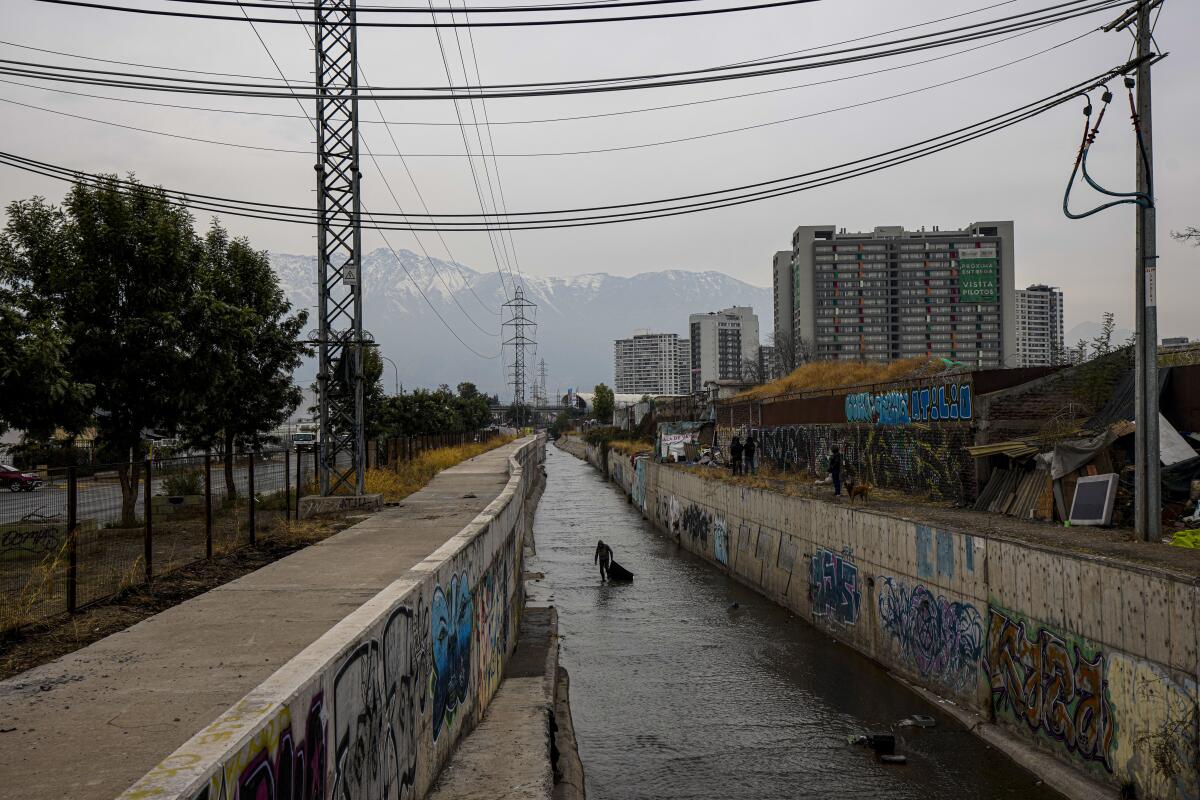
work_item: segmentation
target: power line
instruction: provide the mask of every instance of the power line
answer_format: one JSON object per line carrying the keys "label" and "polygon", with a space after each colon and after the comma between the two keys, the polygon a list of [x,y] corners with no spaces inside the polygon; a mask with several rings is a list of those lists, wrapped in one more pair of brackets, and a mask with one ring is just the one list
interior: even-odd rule
{"label": "power line", "polygon": [[[910,96],[957,83],[997,71],[1024,62],[1066,46],[1093,34],[1097,30],[1089,30],[1081,34],[1030,54],[975,72],[908,90],[871,99],[774,120],[677,138],[600,148],[553,152],[497,153],[492,142],[491,159],[590,155],[635,150],[689,142],[760,129],[822,116]],[[311,155],[310,150],[256,145],[197,137],[135,126],[44,107],[1,97],[0,101],[43,112],[139,132],[201,143],[253,150],[291,154]],[[433,158],[464,157],[458,153],[411,153],[403,156],[393,136],[391,138],[397,152],[374,154],[380,157],[399,157],[407,170],[406,158]],[[488,125],[485,100],[483,104],[484,124]],[[421,202],[427,213],[428,209],[422,197]],[[501,199],[504,187],[500,183]],[[491,142],[490,128],[487,134]]]}
{"label": "power line", "polygon": [[[377,228],[376,229],[392,254],[397,263],[399,264],[407,277],[434,314],[448,331],[467,349],[474,354],[482,358],[495,358],[480,353],[464,341],[454,329],[445,319],[429,299],[418,282],[415,280],[398,254],[387,239],[383,229]],[[265,41],[257,29],[252,21],[247,18],[248,23],[273,65],[282,77],[283,73],[282,69]],[[316,133],[318,124],[308,114],[302,103],[297,98],[297,103],[305,114]],[[469,320],[479,328],[479,327],[459,303],[459,308]],[[364,203],[363,206],[363,212],[374,221],[374,217]],[[389,192],[391,192],[391,188],[381,170],[379,171]],[[453,300],[458,304],[458,300],[453,291],[446,287]],[[420,247],[425,250],[414,230],[414,238]],[[441,277],[431,260],[429,260],[430,265],[433,269],[440,279]],[[404,214],[397,200],[397,207],[402,215]],[[364,146],[370,156],[370,150],[364,142]],[[484,330],[480,328],[481,331],[488,335],[493,335]],[[426,252],[426,258],[429,259],[428,253]],[[392,193],[394,200],[396,194]],[[377,163],[375,168],[379,168]]]}
{"label": "power line", "polygon": [[[496,126],[544,124],[589,120],[654,112],[729,101],[826,85],[893,72],[977,52],[1034,33],[1036,29],[1030,30],[954,52],[895,66],[844,76],[771,89],[740,93],[677,103],[590,114],[547,118],[508,120],[492,120],[490,124]],[[303,115],[284,114],[252,110],[183,105],[81,92],[0,79],[2,83],[56,93],[131,104],[194,111],[299,120],[308,118]],[[360,120],[360,124],[384,124],[390,126],[456,127],[458,123],[415,120]]]}
{"label": "power line", "polygon": [[[507,212],[515,217],[519,213],[561,216],[525,222],[510,228],[517,230],[580,227],[660,218],[730,207],[809,190],[873,173],[937,153],[1004,129],[1051,110],[1077,94],[1136,66],[1131,62],[1015,109],[934,137],[870,156],[804,173],[714,191],[627,204],[545,212]],[[260,203],[162,190],[178,204],[236,215],[306,224],[313,222],[312,209]],[[125,185],[119,178],[89,175],[9,153],[0,153],[0,163],[62,180]],[[440,227],[453,230],[488,230],[468,227],[479,222],[441,222],[419,226],[373,225],[364,229],[391,230],[433,230]],[[571,218],[565,215],[614,208],[616,213]],[[702,198],[699,202],[681,203]]]}
{"label": "power line", "polygon": [[[646,112],[721,101],[784,91],[869,76],[892,70],[921,65],[985,48],[1029,34],[1025,32],[1015,36],[984,44],[965,50],[903,65],[839,78],[758,92],[746,93],[669,105],[604,113],[532,120],[491,120],[490,125],[513,125],[573,121]],[[159,69],[222,77],[244,77],[275,81],[276,77],[216,72],[116,60],[36,47],[0,39],[0,44],[28,50],[84,60],[153,69]],[[1018,0],[1003,0],[996,3],[948,16],[839,41],[774,55],[765,58],[773,58],[807,52],[870,39],[970,15],[1013,3]],[[302,116],[253,111],[177,105],[87,94],[58,89],[48,88],[44,90],[108,100],[182,109],[286,118],[307,119]],[[361,119],[359,123],[414,126],[452,126],[458,124],[453,122],[409,121],[392,122]],[[753,59],[726,65],[737,66],[754,63],[764,59]],[[28,87],[32,85],[3,81]]]}
{"label": "power line", "polygon": [[[767,2],[721,8],[636,15],[627,15],[600,17],[525,20],[521,21],[489,21],[469,23],[435,23],[355,21],[351,27],[364,28],[421,28],[444,27],[516,27],[608,23],[706,16],[784,7],[815,2],[819,0],[772,0]],[[219,21],[243,21],[236,16],[162,10],[121,6],[109,3],[89,2],[82,0],[34,0],[41,3],[154,16]],[[313,22],[285,18],[255,17],[250,19],[255,22],[296,25],[313,25]]]}
{"label": "power line", "polygon": [[[466,155],[468,166],[482,214],[487,214],[487,208],[478,174],[475,167],[467,137],[462,116],[457,99],[452,104]],[[435,29],[435,33],[439,51],[448,85],[453,80],[440,29]],[[498,234],[488,228],[487,233],[489,243],[498,269],[502,256],[497,252],[495,239]],[[504,243],[501,237],[501,250],[505,264],[508,270],[509,278],[515,288],[517,284],[507,252],[504,248]],[[505,292],[507,299],[511,300],[513,295],[506,290]],[[432,9],[432,0],[429,1]]]}
{"label": "power line", "polygon": [[[366,99],[408,100],[537,97],[651,89],[769,76],[888,57],[1043,27],[1123,5],[1128,0],[1089,0],[1089,5],[1056,12],[1050,15],[956,36],[874,52],[853,54],[838,58],[827,57],[864,49],[852,48],[809,56],[794,56],[760,64],[769,68],[719,74],[714,73],[729,67],[715,67],[650,75],[589,79],[585,81],[540,82],[519,84],[502,84],[486,87],[439,87],[374,87]],[[272,98],[287,97],[320,98],[319,94],[299,94],[296,87],[241,83],[74,68],[0,59],[0,72],[31,78],[172,92]],[[878,47],[952,33],[978,26],[966,26],[962,28],[869,46]],[[390,92],[422,92],[418,94],[394,94]],[[826,57],[823,61],[807,61],[818,57]],[[1068,5],[1076,5],[1083,0],[1072,0]],[[279,88],[289,89],[287,94],[280,93]]]}

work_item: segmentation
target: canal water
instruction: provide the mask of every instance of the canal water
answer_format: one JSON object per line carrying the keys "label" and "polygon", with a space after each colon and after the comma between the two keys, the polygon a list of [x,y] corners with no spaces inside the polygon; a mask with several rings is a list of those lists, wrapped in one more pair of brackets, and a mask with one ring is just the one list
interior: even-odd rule
{"label": "canal water", "polygon": [[[655,530],[591,466],[551,445],[547,449],[548,482],[535,518],[536,555],[525,568],[545,575],[531,590],[531,603],[552,603],[559,611],[562,664],[570,671],[572,711],[590,800],[833,798],[941,799],[1060,798],[1032,776],[893,680],[880,667],[720,573]],[[866,748],[848,744],[848,736],[892,731],[897,722],[916,713],[935,717],[935,728],[896,727],[898,752],[908,757],[906,766],[880,764]],[[592,558],[599,537],[613,547],[617,561],[637,575],[632,585],[602,585]]]}

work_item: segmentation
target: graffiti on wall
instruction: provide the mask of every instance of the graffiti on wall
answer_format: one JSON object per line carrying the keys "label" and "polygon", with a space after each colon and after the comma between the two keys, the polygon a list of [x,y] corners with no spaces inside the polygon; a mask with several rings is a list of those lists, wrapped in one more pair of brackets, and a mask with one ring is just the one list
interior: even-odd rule
{"label": "graffiti on wall", "polygon": [[509,651],[512,638],[510,628],[512,624],[509,600],[512,560],[507,547],[498,556],[492,567],[481,579],[476,590],[475,609],[476,616],[475,629],[478,670],[476,685],[483,705],[488,704],[501,682],[504,661]]}
{"label": "graffiti on wall", "polygon": [[[847,474],[877,486],[964,503],[974,497],[974,463],[965,448],[974,444],[971,428],[966,425],[932,426],[907,426],[786,425],[755,430],[761,445],[761,459],[783,469],[823,472],[833,445],[840,447]],[[738,432],[730,427],[718,430],[719,444],[727,446],[727,438]]]}
{"label": "graffiti on wall", "polygon": [[680,519],[682,530],[688,533],[693,540],[697,540],[703,545],[707,545],[708,537],[712,524],[712,518],[701,506],[692,503],[684,510]]}
{"label": "graffiti on wall", "polygon": [[878,597],[879,618],[881,629],[898,644],[901,655],[919,675],[930,678],[959,691],[970,691],[976,684],[978,666],[984,642],[984,632],[981,614],[972,604],[951,601],[921,585],[908,586],[888,576],[881,576]]}
{"label": "graffiti on wall", "polygon": [[332,797],[337,799],[367,797],[411,798],[415,792],[418,724],[426,708],[424,682],[427,669],[427,653],[423,637],[425,616],[423,600],[415,609],[403,605],[391,615],[384,627],[382,639],[370,639],[359,644],[336,671],[334,682],[333,724],[335,753]]}
{"label": "graffiti on wall", "polygon": [[632,499],[635,506],[640,510],[644,512],[646,509],[646,474],[648,457],[642,456],[636,459],[635,466],[635,473],[632,491]]}
{"label": "graffiti on wall", "polygon": [[713,530],[714,540],[714,553],[716,561],[724,566],[728,566],[728,540],[727,525],[724,518],[718,517],[715,522]]}
{"label": "graffiti on wall", "polygon": [[819,547],[811,559],[810,589],[813,617],[822,617],[843,625],[854,625],[858,620],[861,601],[861,593],[857,568],[848,551],[841,553],[835,553]]}
{"label": "graffiti on wall", "polygon": [[906,425],[915,422],[968,420],[972,418],[972,389],[970,383],[952,383],[942,385],[884,392],[878,394],[867,392],[848,394],[845,400],[845,412],[847,421],[882,425]]}
{"label": "graffiti on wall", "polygon": [[467,700],[470,687],[470,650],[472,627],[472,599],[468,575],[464,572],[452,576],[448,586],[435,586],[431,603],[431,640],[433,659],[433,734],[436,741],[444,724],[452,722],[459,706]]}
{"label": "graffiti on wall", "polygon": [[997,714],[1008,714],[1034,732],[1040,732],[1060,742],[1067,750],[1083,759],[1100,762],[1110,773],[1113,768],[1111,756],[1115,738],[1115,721],[1105,677],[1105,656],[1098,650],[1087,652],[1078,642],[1070,643],[1050,630],[1030,624],[1016,615],[989,605],[986,655],[982,664],[990,682],[993,708]]}

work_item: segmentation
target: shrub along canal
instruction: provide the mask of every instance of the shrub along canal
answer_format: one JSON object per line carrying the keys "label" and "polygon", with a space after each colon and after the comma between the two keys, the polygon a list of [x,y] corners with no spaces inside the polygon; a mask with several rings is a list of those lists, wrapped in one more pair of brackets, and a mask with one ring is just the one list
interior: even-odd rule
{"label": "shrub along canal", "polygon": [[[686,798],[875,798],[927,800],[969,798],[1058,798],[1030,773],[990,748],[934,706],[891,679],[881,668],[692,556],[651,527],[593,467],[551,445],[547,449],[548,482],[534,521],[537,553],[526,568],[546,575],[531,592],[531,601],[554,604],[559,610],[563,665],[570,671],[573,717],[591,800]],[[633,583],[602,585],[592,555],[599,538],[614,548],[616,560],[637,575]],[[906,765],[881,764],[867,748],[849,744],[847,738],[873,733],[896,734],[896,752],[907,757]],[[897,725],[914,714],[934,717],[934,728]]]}

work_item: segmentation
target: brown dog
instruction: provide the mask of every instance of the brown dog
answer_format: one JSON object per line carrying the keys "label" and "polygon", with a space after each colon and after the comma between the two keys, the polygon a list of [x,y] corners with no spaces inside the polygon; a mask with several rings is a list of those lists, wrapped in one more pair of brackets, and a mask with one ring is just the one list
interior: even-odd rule
{"label": "brown dog", "polygon": [[864,504],[868,501],[870,492],[872,488],[871,485],[865,483],[861,484],[857,484],[852,481],[847,483],[847,491],[850,502],[852,503],[856,497],[862,497]]}

